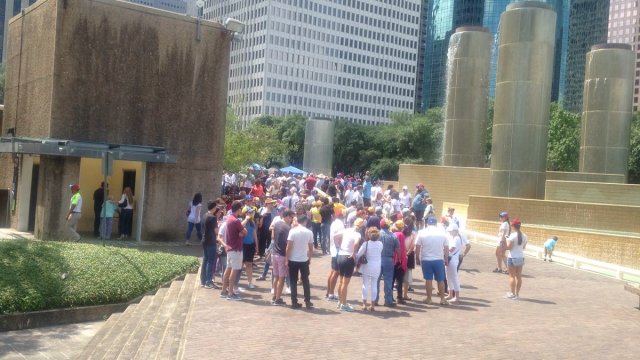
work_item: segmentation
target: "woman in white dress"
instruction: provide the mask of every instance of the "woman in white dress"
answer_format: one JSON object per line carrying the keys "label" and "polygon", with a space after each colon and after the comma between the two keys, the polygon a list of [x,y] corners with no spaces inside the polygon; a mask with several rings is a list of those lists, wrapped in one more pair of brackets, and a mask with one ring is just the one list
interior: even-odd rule
{"label": "woman in white dress", "polygon": [[379,240],[380,234],[378,229],[374,227],[370,227],[366,232],[366,237],[367,241],[362,245],[361,245],[356,258],[360,259],[362,256],[366,256],[367,263],[361,265],[359,270],[362,275],[362,288],[363,310],[375,311],[373,303],[374,300],[377,296],[378,291],[377,286],[377,282],[381,269],[381,254],[383,246]]}

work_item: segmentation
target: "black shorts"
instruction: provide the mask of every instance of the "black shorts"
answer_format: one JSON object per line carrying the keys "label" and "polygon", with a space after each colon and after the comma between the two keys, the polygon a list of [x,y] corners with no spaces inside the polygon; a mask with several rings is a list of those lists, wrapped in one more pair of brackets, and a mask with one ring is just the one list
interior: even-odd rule
{"label": "black shorts", "polygon": [[418,221],[422,221],[422,218],[423,220],[425,210],[414,210],[414,212],[415,216]]}
{"label": "black shorts", "polygon": [[348,278],[352,277],[354,271],[355,265],[355,260],[349,256],[345,255],[341,255],[340,257],[339,255],[337,260],[339,271],[338,269],[340,276],[342,276]]}
{"label": "black shorts", "polygon": [[338,265],[337,262],[337,256],[336,258],[335,256],[331,258],[331,269],[334,271],[339,271]]}
{"label": "black shorts", "polygon": [[256,248],[255,244],[248,245],[244,244],[243,245],[243,262],[253,262]]}

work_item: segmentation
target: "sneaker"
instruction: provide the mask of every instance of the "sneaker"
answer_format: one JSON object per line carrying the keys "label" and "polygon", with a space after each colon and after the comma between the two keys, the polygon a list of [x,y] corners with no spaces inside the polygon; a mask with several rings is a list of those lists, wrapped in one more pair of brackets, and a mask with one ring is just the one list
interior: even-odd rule
{"label": "sneaker", "polygon": [[271,305],[273,306],[277,306],[278,304],[277,305],[276,300],[272,299],[271,301]]}
{"label": "sneaker", "polygon": [[205,287],[205,284],[201,284],[200,287]]}
{"label": "sneaker", "polygon": [[292,303],[291,306],[292,309],[298,309],[302,307],[302,304],[298,303]]}
{"label": "sneaker", "polygon": [[285,287],[284,293],[288,295],[291,294],[291,290],[288,286],[286,289]]}
{"label": "sneaker", "polygon": [[229,296],[228,295],[227,300],[238,301],[244,300],[237,294],[233,294]]}
{"label": "sneaker", "polygon": [[505,298],[509,299],[513,299],[517,296],[516,295],[510,292],[508,292],[505,296]]}
{"label": "sneaker", "polygon": [[253,284],[251,282],[248,286],[247,285],[248,289],[254,289],[257,287]]}
{"label": "sneaker", "polygon": [[214,283],[213,282],[210,284],[213,289],[220,289],[220,287]]}
{"label": "sneaker", "polygon": [[209,289],[213,289],[213,286],[210,284],[206,284],[201,286],[205,287],[203,288]]}
{"label": "sneaker", "polygon": [[548,259],[544,258],[543,261],[546,262],[547,260]]}
{"label": "sneaker", "polygon": [[349,312],[353,312],[354,310],[354,308],[349,304],[345,304],[341,306],[340,310],[342,311]]}
{"label": "sneaker", "polygon": [[337,308],[339,310],[343,309],[342,308],[342,304],[338,303]]}
{"label": "sneaker", "polygon": [[221,292],[219,296],[221,298],[227,298],[229,296],[228,293],[229,292]]}
{"label": "sneaker", "polygon": [[332,295],[329,295],[328,300],[331,301],[338,301],[339,299],[340,298],[336,295],[334,294],[330,294]]}
{"label": "sneaker", "polygon": [[277,299],[274,303],[274,305],[278,306],[282,306],[286,305],[286,302],[281,298]]}
{"label": "sneaker", "polygon": [[517,295],[515,295],[510,299],[514,300],[518,300],[519,298],[519,296]]}
{"label": "sneaker", "polygon": [[255,280],[260,281],[264,281],[267,279],[264,277],[259,277]]}

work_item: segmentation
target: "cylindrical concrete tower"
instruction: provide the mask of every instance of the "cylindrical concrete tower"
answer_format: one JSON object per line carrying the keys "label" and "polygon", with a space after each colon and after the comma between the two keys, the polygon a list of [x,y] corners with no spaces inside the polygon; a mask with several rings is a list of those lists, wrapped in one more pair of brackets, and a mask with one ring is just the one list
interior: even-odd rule
{"label": "cylindrical concrete tower", "polygon": [[625,44],[600,44],[592,47],[586,58],[582,121],[579,171],[591,173],[620,174],[627,176],[629,152],[630,128],[632,118],[635,60],[631,45]]}
{"label": "cylindrical concrete tower", "polygon": [[330,176],[332,171],[333,150],[334,136],[334,123],[331,119],[325,118],[311,118],[306,122],[305,133],[305,140],[303,166],[303,170],[310,173],[322,173]]}
{"label": "cylindrical concrete tower", "polygon": [[544,195],[550,103],[554,55],[556,16],[550,5],[537,1],[524,1],[508,5],[500,20],[496,92],[492,138],[491,179],[491,192],[493,196],[542,199]]}
{"label": "cylindrical concrete tower", "polygon": [[448,54],[447,87],[445,109],[445,122],[443,160],[443,165],[448,166],[482,167],[484,163],[484,154],[483,147],[486,130],[487,104],[488,94],[488,80],[493,37],[485,27],[458,27],[450,39]]}

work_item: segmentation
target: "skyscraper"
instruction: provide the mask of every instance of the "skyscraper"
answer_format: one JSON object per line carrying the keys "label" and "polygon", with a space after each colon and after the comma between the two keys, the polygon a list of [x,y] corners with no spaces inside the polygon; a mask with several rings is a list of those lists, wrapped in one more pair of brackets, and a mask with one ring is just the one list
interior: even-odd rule
{"label": "skyscraper", "polygon": [[390,113],[398,111],[412,111],[414,106],[420,6],[420,0],[206,0],[203,14],[205,19],[221,21],[230,16],[247,24],[242,39],[232,45],[229,85],[229,103],[244,122],[263,114],[278,116],[300,114],[310,117],[325,117],[346,119],[359,124],[374,124],[388,122]]}
{"label": "skyscraper", "polygon": [[563,102],[563,107],[567,110],[575,112],[582,112],[582,107],[586,55],[590,50],[593,45],[607,42],[607,37],[609,18],[609,0],[571,0],[569,20],[569,42],[566,51],[566,76]]}
{"label": "skyscraper", "polygon": [[640,76],[640,2],[637,0],[610,0],[609,22],[608,29],[608,43],[624,43],[632,45],[633,49],[636,53],[636,60],[633,101],[633,111],[637,112],[639,108]]}
{"label": "skyscraper", "polygon": [[177,13],[186,14],[187,10],[187,1],[191,0],[127,0],[134,3],[135,3],[152,7]]}

